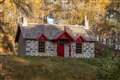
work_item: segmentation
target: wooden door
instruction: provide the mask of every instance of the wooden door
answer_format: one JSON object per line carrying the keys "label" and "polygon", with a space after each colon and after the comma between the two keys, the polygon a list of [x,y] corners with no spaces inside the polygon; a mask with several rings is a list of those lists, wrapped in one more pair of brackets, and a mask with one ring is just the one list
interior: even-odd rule
{"label": "wooden door", "polygon": [[64,57],[64,44],[58,44],[57,49],[57,55],[59,56]]}

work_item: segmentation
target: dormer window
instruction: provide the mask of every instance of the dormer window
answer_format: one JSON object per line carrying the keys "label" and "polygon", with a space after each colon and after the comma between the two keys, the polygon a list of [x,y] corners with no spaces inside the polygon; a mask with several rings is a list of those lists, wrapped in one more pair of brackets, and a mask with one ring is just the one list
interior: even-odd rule
{"label": "dormer window", "polygon": [[47,37],[43,34],[40,34],[37,38],[37,39],[39,42],[39,47],[38,45],[39,49],[38,47],[38,52],[45,53],[45,42],[47,41]]}

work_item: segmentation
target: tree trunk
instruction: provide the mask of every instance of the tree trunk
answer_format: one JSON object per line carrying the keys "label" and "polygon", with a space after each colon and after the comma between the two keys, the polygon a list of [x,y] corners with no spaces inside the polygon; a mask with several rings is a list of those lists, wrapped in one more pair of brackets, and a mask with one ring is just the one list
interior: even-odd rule
{"label": "tree trunk", "polygon": [[3,48],[9,53],[13,53],[14,56],[16,52],[15,53],[15,48],[14,44],[13,40],[14,42],[13,38],[9,35],[10,34],[4,33],[3,42]]}

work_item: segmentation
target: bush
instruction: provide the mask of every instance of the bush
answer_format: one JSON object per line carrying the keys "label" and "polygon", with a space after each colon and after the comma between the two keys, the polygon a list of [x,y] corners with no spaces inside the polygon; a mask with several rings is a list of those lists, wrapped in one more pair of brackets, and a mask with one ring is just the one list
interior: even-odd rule
{"label": "bush", "polygon": [[100,60],[99,61],[97,64],[97,68],[98,66],[97,71],[97,80],[120,80],[120,62],[119,64],[120,60],[117,58],[114,59],[110,58],[104,58]]}
{"label": "bush", "polygon": [[4,80],[4,76],[0,75],[0,80]]}

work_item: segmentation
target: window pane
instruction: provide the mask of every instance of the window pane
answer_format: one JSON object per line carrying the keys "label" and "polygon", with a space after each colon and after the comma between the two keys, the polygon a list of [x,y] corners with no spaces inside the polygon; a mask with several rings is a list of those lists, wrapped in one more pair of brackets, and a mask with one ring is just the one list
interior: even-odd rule
{"label": "window pane", "polygon": [[38,52],[45,52],[45,42],[40,41],[39,43],[39,47]]}
{"label": "window pane", "polygon": [[64,44],[68,42],[67,41],[66,39],[62,39],[61,40],[60,39],[58,43],[60,44]]}
{"label": "window pane", "polygon": [[82,44],[78,43],[76,43],[76,53],[78,54],[82,54]]}

